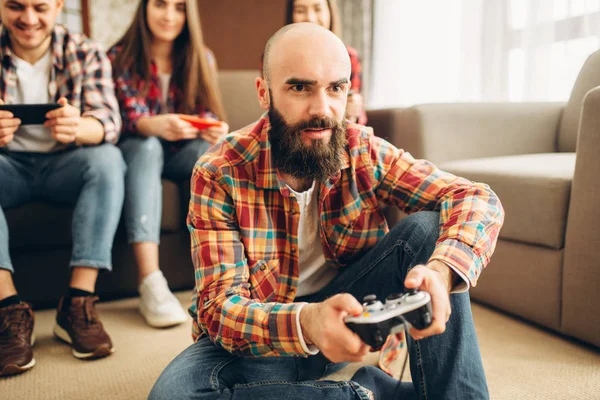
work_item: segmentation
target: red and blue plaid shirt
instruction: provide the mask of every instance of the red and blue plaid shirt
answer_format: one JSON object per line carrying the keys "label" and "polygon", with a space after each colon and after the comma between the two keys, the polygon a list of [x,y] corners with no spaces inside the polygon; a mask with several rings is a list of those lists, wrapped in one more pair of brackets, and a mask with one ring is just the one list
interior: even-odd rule
{"label": "red and blue plaid shirt", "polygon": [[[121,129],[121,120],[115,95],[111,64],[106,55],[99,45],[81,34],[68,32],[66,28],[60,25],[55,25],[52,32],[51,48],[52,54],[52,66],[48,90],[51,99],[56,102],[61,97],[65,97],[70,105],[80,109],[82,117],[92,117],[98,120],[104,127],[104,141],[111,143],[116,143]],[[17,79],[16,68],[12,61],[9,36],[7,30],[0,26],[0,46],[2,65],[2,76],[0,80],[0,94],[5,104],[12,104],[17,93]]]}
{"label": "red and blue plaid shirt", "polygon": [[[205,335],[230,352],[246,356],[307,356],[300,342],[296,321],[301,304],[294,302],[298,283],[298,229],[300,212],[297,202],[273,164],[268,134],[270,127],[268,118],[265,114],[257,123],[229,135],[199,159],[193,171],[189,212],[187,221],[191,236],[191,252],[195,269],[196,289],[192,306],[194,341]],[[348,123],[348,146],[343,168],[338,174],[319,186],[320,237],[326,259],[334,268],[343,268],[373,247],[389,230],[379,202],[395,206],[408,213],[424,210],[438,210],[440,214],[440,235],[432,259],[441,260],[456,269],[474,285],[492,255],[504,216],[502,207],[497,197],[487,185],[466,180],[442,171],[427,161],[414,159],[410,154],[373,135],[372,128]]]}
{"label": "red and blue plaid shirt", "polygon": [[[158,115],[164,113],[175,113],[183,96],[183,91],[171,80],[167,97],[166,110],[164,110],[162,91],[156,63],[152,61],[150,69],[150,78],[148,92],[142,97],[145,88],[146,82],[142,81],[134,82],[133,76],[130,70],[120,70],[114,69],[114,73],[115,89],[121,112],[121,117],[123,121],[123,129],[122,140],[131,134],[138,134],[136,125],[138,118]],[[217,119],[217,116],[200,103],[195,111],[197,115],[204,118],[209,117]],[[108,56],[114,66],[115,61],[122,46],[113,46],[108,52]],[[207,49],[206,52],[210,68],[215,68],[216,63],[213,53]]]}

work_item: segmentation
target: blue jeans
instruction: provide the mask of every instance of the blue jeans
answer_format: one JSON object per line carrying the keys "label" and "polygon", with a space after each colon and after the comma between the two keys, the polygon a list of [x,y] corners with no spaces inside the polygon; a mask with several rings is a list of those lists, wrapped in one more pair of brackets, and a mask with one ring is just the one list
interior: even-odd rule
{"label": "blue jeans", "polygon": [[72,225],[73,248],[70,265],[112,270],[112,247],[123,204],[125,164],[119,150],[111,144],[102,144],[97,146],[84,147],[53,153],[27,153],[0,151],[0,268],[14,272],[9,255],[9,236],[8,227],[2,210],[19,206],[32,201],[45,201],[74,206]]}
{"label": "blue jeans", "polygon": [[121,150],[127,166],[127,173],[125,181],[125,195],[124,210],[127,234],[129,243],[150,242],[159,243],[162,208],[162,177],[177,182],[189,180],[195,163],[200,156],[210,148],[210,144],[202,139],[189,140],[181,149],[175,152],[170,150],[167,142],[164,149],[160,139],[153,137],[130,136],[118,145]]}
{"label": "blue jeans", "polygon": [[[268,358],[246,358],[233,355],[214,344],[206,337],[191,345],[173,360],[162,373],[149,396],[151,400],[172,398],[185,399],[366,399],[362,388],[366,387],[379,399],[488,399],[489,395],[472,317],[468,293],[451,294],[452,315],[443,334],[416,341],[408,337],[412,383],[400,383],[374,367],[363,367],[347,382],[317,381],[345,365],[331,363],[320,354],[306,358],[294,357]],[[367,294],[375,294],[381,299],[392,293],[403,291],[403,283],[408,270],[418,264],[426,263],[433,251],[439,234],[439,212],[418,212],[403,219],[372,249],[357,261],[344,268],[333,281],[318,293],[297,300],[318,302],[340,292],[350,293],[360,300]]]}

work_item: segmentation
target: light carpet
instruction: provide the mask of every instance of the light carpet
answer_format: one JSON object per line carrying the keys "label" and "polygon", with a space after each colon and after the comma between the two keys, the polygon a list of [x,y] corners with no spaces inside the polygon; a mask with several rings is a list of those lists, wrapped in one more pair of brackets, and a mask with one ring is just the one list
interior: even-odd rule
{"label": "light carpet", "polygon": [[[115,345],[116,351],[111,357],[94,361],[81,361],[74,358],[69,347],[53,338],[54,310],[36,311],[35,333],[37,340],[33,350],[37,364],[32,370],[20,375],[0,380],[0,399],[22,400],[55,399],[144,399],[161,372],[174,357],[191,343],[190,330],[191,321],[174,328],[157,330],[147,326],[137,311],[137,298],[98,304],[99,314]],[[583,399],[600,399],[600,353],[597,349],[584,346],[477,304],[473,304],[474,317],[490,391],[491,399]],[[334,379],[348,379],[360,365],[352,364],[330,377]],[[189,306],[190,296],[188,292],[176,294],[182,303]],[[376,364],[376,353],[367,359],[368,364]],[[406,373],[404,379],[410,379]]]}

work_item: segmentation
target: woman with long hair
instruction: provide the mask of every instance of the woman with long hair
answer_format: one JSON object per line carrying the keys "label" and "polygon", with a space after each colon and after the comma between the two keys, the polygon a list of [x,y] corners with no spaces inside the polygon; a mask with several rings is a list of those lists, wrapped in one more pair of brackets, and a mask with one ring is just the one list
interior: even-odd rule
{"label": "woman with long hair", "polygon": [[[300,22],[309,22],[316,23],[331,31],[341,38],[341,21],[336,2],[336,0],[288,0],[287,3],[285,25]],[[351,65],[351,86],[346,109],[346,116],[349,120],[363,124],[367,123],[366,113],[364,109],[363,100],[361,93],[361,65],[357,51],[350,46],[346,46],[350,57]]]}
{"label": "woman with long hair", "polygon": [[[142,0],[130,26],[124,35],[108,52],[113,66],[113,74],[123,122],[123,131],[119,145],[128,166],[124,210],[128,240],[132,245],[138,268],[140,300],[140,311],[149,325],[156,327],[173,326],[186,320],[186,314],[179,302],[171,292],[159,267],[159,244],[162,208],[162,177],[176,182],[189,181],[196,159],[228,132],[228,125],[222,121],[225,117],[216,80],[217,67],[213,53],[204,45],[200,20],[198,0]],[[185,120],[186,116],[200,117],[215,126],[200,129]]]}

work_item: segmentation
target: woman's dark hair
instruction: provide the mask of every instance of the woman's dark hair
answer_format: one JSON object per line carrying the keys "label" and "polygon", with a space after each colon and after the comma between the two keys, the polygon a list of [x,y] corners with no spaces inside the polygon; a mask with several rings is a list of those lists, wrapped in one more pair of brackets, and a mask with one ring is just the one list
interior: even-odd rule
{"label": "woman's dark hair", "polygon": [[[338,9],[337,5],[336,0],[326,0],[328,5],[331,17],[331,25],[328,29],[340,38],[342,34],[341,29],[341,20]],[[285,25],[293,23],[293,18],[294,0],[287,0],[286,14]]]}

